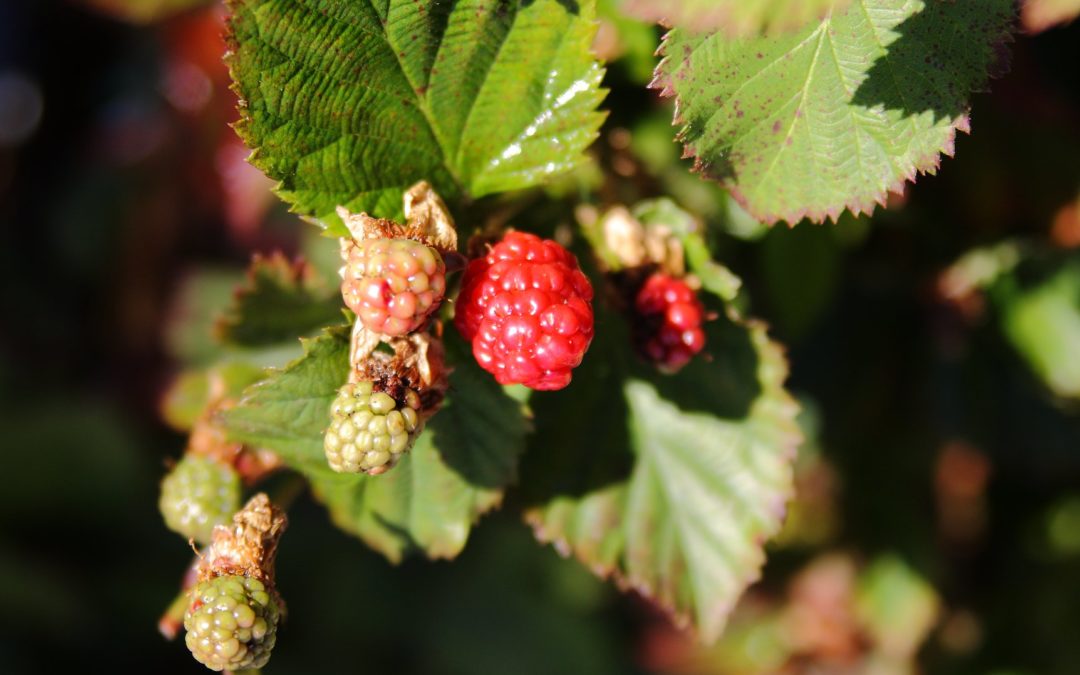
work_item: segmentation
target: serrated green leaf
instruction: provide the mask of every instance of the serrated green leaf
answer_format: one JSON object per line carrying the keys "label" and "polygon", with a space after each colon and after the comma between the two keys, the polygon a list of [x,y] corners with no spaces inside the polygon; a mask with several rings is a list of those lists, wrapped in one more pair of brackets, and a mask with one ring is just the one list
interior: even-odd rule
{"label": "serrated green leaf", "polygon": [[553,543],[562,553],[575,555],[593,571],[658,602],[680,622],[694,625],[704,640],[716,639],[740,593],[757,577],[764,559],[763,542],[778,532],[792,487],[792,463],[799,436],[795,422],[796,404],[783,388],[787,365],[780,350],[759,325],[742,325],[724,317],[707,326],[707,349],[712,358],[696,360],[675,376],[664,376],[628,362],[625,329],[612,317],[598,317],[598,343],[592,349],[605,357],[586,359],[587,371],[576,375],[571,387],[558,398],[534,397],[538,433],[527,459],[523,482],[532,506],[525,514],[540,540]]}
{"label": "serrated green leaf", "polygon": [[956,130],[968,130],[968,96],[985,85],[990,69],[998,63],[1014,14],[1013,0],[854,0],[845,11],[828,14],[823,20],[792,35],[733,40],[717,34],[700,36],[676,28],[666,36],[654,86],[678,98],[676,119],[687,153],[696,158],[695,169],[723,183],[752,215],[767,222],[836,219],[842,211],[867,212],[920,173],[936,171],[942,153],[952,155]]}
{"label": "serrated green leaf", "polygon": [[840,9],[850,0],[623,0],[624,10],[629,14],[644,20],[660,22],[668,26],[685,28],[696,33],[719,31],[731,37],[749,36],[765,33],[772,34],[799,29],[811,21],[819,19],[830,9]]}
{"label": "serrated green leaf", "polygon": [[229,63],[242,104],[238,132],[255,151],[251,161],[281,183],[278,192],[298,212],[316,217],[338,234],[345,234],[333,210],[339,205],[385,217],[400,215],[402,192],[417,180],[429,180],[444,197],[483,195],[531,186],[582,161],[582,150],[592,141],[604,116],[595,111],[604,95],[599,86],[603,71],[589,50],[596,27],[594,1],[538,0],[511,3],[495,0],[434,1],[399,0],[377,3],[366,0],[231,0]]}
{"label": "serrated green leaf", "polygon": [[343,304],[338,292],[315,277],[304,262],[291,262],[279,253],[268,257],[256,257],[249,268],[246,282],[235,291],[232,302],[216,323],[216,334],[223,342],[246,347],[271,345],[312,333],[324,326],[338,321],[341,316]]}
{"label": "serrated green leaf", "polygon": [[463,549],[473,522],[500,503],[505,487],[516,479],[517,459],[524,447],[525,425],[520,404],[508,396],[491,378],[483,375],[457,339],[447,341],[447,361],[453,368],[450,391],[443,408],[430,422],[410,453],[390,472],[377,476],[335,474],[326,465],[322,440],[333,398],[348,374],[348,330],[342,327],[305,343],[305,356],[248,390],[238,406],[222,415],[225,427],[234,439],[275,450],[289,466],[305,475],[339,527],[354,534],[394,562],[417,550],[432,558],[453,558]]}

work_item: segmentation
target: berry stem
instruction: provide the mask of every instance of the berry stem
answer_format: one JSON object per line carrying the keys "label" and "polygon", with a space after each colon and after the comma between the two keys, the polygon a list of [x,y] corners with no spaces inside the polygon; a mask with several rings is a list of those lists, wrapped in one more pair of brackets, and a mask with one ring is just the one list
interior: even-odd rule
{"label": "berry stem", "polygon": [[183,621],[190,599],[188,594],[189,590],[186,586],[177,595],[160,618],[158,622],[158,629],[165,639],[171,641],[175,639],[179,633],[180,629],[183,625]]}

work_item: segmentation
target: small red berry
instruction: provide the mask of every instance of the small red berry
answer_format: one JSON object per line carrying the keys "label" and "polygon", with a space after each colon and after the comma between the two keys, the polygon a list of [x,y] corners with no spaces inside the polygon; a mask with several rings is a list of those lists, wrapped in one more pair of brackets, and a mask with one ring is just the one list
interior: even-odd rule
{"label": "small red berry", "polygon": [[369,330],[388,336],[401,336],[417,330],[438,306],[445,292],[445,264],[437,251],[421,242],[409,239],[378,238],[357,241],[348,250],[347,262],[343,270],[342,293],[346,304]]}
{"label": "small red berry", "polygon": [[660,273],[656,273],[649,277],[637,292],[633,305],[637,316],[634,328],[638,350],[644,357],[669,371],[677,371],[705,347],[705,337],[702,327],[705,314],[703,306],[693,290],[682,280]]}
{"label": "small red berry", "polygon": [[570,384],[572,369],[579,365],[593,337],[592,287],[572,255],[556,242],[521,232],[510,232],[483,257],[471,261],[466,270],[456,308],[455,324],[463,336],[472,342],[474,356],[482,367],[492,373],[500,384],[519,383],[536,390],[558,390]]}

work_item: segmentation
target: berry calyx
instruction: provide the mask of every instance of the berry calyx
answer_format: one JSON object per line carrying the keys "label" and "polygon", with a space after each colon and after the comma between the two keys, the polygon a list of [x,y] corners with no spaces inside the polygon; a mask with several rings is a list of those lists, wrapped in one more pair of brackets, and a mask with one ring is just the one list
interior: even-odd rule
{"label": "berry calyx", "polygon": [[419,241],[406,238],[374,238],[348,242],[343,253],[347,262],[342,270],[342,293],[346,304],[369,330],[385,336],[403,336],[418,329],[437,308],[445,293],[446,271],[444,262],[437,250]]}
{"label": "berry calyx", "polygon": [[331,407],[331,423],[324,436],[324,449],[330,467],[336,472],[379,474],[391,469],[411,447],[423,429],[423,420],[420,415],[421,403],[419,395],[413,389],[403,389],[398,401],[388,393],[374,390],[374,385],[370,380],[343,385]]}
{"label": "berry calyx", "polygon": [[704,307],[693,290],[682,280],[659,272],[651,275],[637,292],[634,301],[635,320],[634,329],[636,347],[641,355],[668,372],[677,371],[704,348],[705,336],[702,327],[705,316]]}
{"label": "berry calyx", "polygon": [[204,580],[195,585],[190,593],[190,603],[184,617],[185,642],[195,659],[214,671],[228,670],[233,671],[263,667],[267,663],[276,640],[276,631],[281,612],[278,601],[261,580],[241,575],[223,575]]}
{"label": "berry calyx", "polygon": [[240,506],[241,490],[240,477],[232,467],[209,456],[186,454],[162,481],[159,508],[169,529],[203,544],[208,543],[215,525],[227,523]]}
{"label": "berry calyx", "polygon": [[519,383],[536,390],[557,390],[569,385],[573,368],[579,365],[593,337],[592,288],[573,255],[557,243],[527,233],[511,231],[485,257],[472,260],[466,269],[457,303],[456,326],[463,336],[472,343],[474,356],[482,367],[492,373],[500,384]]}

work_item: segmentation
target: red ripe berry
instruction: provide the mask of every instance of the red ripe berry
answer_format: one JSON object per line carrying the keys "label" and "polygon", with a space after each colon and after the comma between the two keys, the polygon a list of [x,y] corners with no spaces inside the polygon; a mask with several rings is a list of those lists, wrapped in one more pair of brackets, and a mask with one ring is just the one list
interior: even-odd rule
{"label": "red ripe berry", "polygon": [[556,242],[521,232],[510,232],[482,258],[472,260],[466,270],[456,308],[455,324],[463,336],[472,342],[474,356],[482,367],[492,373],[500,384],[519,383],[536,390],[558,390],[570,384],[572,369],[580,363],[593,337],[592,287],[572,255]]}
{"label": "red ripe berry", "polygon": [[649,277],[638,291],[634,301],[634,308],[638,318],[635,327],[637,347],[643,356],[666,370],[675,371],[679,369],[704,348],[705,338],[702,328],[704,317],[704,308],[693,290],[682,280],[660,273],[656,273]]}
{"label": "red ripe berry", "polygon": [[346,304],[371,331],[389,336],[402,336],[417,330],[442,300],[445,290],[445,264],[437,251],[421,242],[409,239],[378,238],[356,241],[348,250],[347,263],[343,270],[342,292]]}

